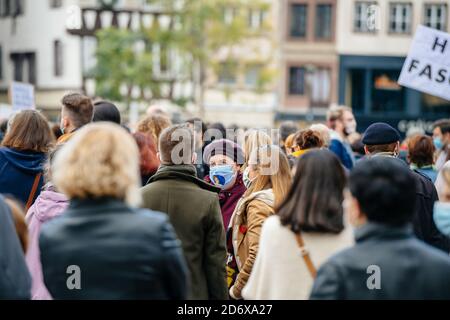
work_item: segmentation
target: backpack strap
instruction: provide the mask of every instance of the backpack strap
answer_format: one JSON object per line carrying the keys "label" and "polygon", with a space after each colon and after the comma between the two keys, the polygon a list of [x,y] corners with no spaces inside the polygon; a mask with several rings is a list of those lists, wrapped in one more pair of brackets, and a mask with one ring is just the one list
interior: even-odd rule
{"label": "backpack strap", "polygon": [[36,175],[30,192],[26,205],[26,211],[28,211],[28,210],[31,206],[37,190],[42,174],[41,172]]}

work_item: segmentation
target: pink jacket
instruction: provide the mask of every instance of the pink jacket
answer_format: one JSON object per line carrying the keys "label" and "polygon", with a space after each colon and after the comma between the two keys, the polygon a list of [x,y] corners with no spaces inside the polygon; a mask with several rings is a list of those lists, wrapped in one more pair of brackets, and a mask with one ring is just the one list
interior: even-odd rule
{"label": "pink jacket", "polygon": [[26,219],[29,231],[29,244],[26,256],[26,262],[32,276],[32,286],[31,295],[33,300],[51,300],[52,298],[44,284],[41,264],[40,260],[39,239],[40,230],[43,223],[61,214],[68,207],[68,200],[64,195],[55,191],[51,187],[46,190],[41,192],[39,196],[27,212]]}

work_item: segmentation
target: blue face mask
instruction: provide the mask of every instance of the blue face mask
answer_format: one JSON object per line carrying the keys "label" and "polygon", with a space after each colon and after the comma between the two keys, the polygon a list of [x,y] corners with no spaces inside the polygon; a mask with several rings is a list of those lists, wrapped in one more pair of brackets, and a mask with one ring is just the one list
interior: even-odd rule
{"label": "blue face mask", "polygon": [[215,166],[210,168],[210,172],[209,176],[211,181],[217,186],[224,188],[228,186],[236,176],[236,173],[231,165],[222,165],[218,166]]}
{"label": "blue face mask", "polygon": [[446,202],[435,202],[434,207],[434,211],[433,218],[434,216],[434,221],[437,227],[444,235],[449,236],[450,236],[450,203]]}
{"label": "blue face mask", "polygon": [[433,142],[437,150],[438,148],[438,150],[442,149],[443,145],[441,138],[437,137],[433,139]]}

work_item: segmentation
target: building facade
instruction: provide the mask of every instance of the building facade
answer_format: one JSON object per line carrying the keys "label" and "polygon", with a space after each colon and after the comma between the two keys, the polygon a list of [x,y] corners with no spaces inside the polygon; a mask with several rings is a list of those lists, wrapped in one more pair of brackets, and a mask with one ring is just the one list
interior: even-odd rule
{"label": "building facade", "polygon": [[410,127],[421,127],[428,131],[434,119],[450,116],[450,102],[433,96],[400,86],[397,81],[412,41],[416,28],[420,24],[447,32],[450,20],[448,12],[450,1],[420,0],[411,1],[405,0],[385,0],[371,1],[357,0],[355,1],[339,1],[337,28],[337,48],[339,55],[339,103],[347,105],[352,107],[357,117],[361,131],[369,124],[375,121],[387,121],[398,128],[404,135]]}

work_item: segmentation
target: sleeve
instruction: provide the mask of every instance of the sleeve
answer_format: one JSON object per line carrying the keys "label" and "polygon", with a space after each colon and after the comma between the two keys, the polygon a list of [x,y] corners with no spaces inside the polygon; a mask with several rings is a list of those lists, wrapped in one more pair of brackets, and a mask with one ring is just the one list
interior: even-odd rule
{"label": "sleeve", "polygon": [[248,256],[239,272],[234,285],[233,294],[237,297],[241,297],[241,292],[249,278],[257,255],[262,226],[267,217],[271,215],[272,211],[270,207],[257,200],[250,203],[247,208],[247,234],[246,234],[249,249]]}
{"label": "sleeve", "polygon": [[205,268],[209,295],[209,299],[218,300],[223,300],[228,299],[228,293],[226,277],[226,260],[227,256],[226,247],[225,235],[220,207],[217,195],[210,206],[210,210],[205,223],[204,229],[205,237],[205,246],[204,251]]}
{"label": "sleeve", "polygon": [[312,290],[310,296],[310,300],[340,300],[345,298],[343,293],[343,289],[341,284],[341,280],[336,266],[334,266],[332,262],[326,262],[318,271],[317,276],[314,282]]}
{"label": "sleeve", "polygon": [[161,233],[162,253],[164,257],[164,274],[167,286],[167,292],[171,295],[169,299],[184,300],[188,298],[189,286],[189,272],[181,247],[180,241],[176,238],[175,233],[170,223],[166,220],[162,227]]}

